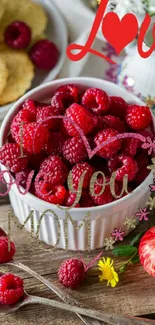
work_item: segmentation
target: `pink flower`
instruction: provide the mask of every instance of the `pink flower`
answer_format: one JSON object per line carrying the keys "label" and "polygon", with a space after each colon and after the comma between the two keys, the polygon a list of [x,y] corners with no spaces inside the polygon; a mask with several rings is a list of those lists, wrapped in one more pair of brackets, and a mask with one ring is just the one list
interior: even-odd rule
{"label": "pink flower", "polygon": [[114,237],[116,241],[119,240],[119,241],[123,241],[123,238],[125,235],[126,234],[125,231],[123,231],[121,227],[120,229],[114,228],[114,230],[111,235],[113,236],[111,237]]}
{"label": "pink flower", "polygon": [[153,151],[154,154],[155,152],[155,137],[153,140],[149,137],[148,136],[145,140],[144,144],[142,146],[143,149],[149,149],[148,154],[151,155]]}
{"label": "pink flower", "polygon": [[149,213],[151,212],[147,212],[147,208],[142,209],[141,207],[139,210],[140,211],[136,213],[136,216],[140,218],[139,219],[141,222],[143,220],[148,221],[148,219],[147,215],[151,214]]}

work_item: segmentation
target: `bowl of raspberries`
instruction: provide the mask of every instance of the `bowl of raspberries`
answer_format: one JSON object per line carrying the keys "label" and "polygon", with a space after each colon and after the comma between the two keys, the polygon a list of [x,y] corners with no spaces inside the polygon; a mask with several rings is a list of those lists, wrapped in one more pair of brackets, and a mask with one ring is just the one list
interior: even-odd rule
{"label": "bowl of raspberries", "polygon": [[[126,218],[133,219],[138,209],[145,207],[150,195],[149,185],[151,184],[153,176],[147,167],[151,164],[152,153],[145,149],[146,140],[154,142],[154,118],[149,108],[138,98],[115,84],[98,79],[81,77],[62,79],[37,87],[25,95],[15,103],[3,121],[0,136],[0,160],[3,176],[7,184],[11,203],[15,214],[19,220],[23,224],[31,212],[34,220],[34,230],[39,235],[40,240],[52,246],[72,250],[84,250],[100,248],[104,246],[105,239],[110,237],[114,229],[124,228]],[[31,232],[31,224],[30,220],[24,224],[27,230]]]}

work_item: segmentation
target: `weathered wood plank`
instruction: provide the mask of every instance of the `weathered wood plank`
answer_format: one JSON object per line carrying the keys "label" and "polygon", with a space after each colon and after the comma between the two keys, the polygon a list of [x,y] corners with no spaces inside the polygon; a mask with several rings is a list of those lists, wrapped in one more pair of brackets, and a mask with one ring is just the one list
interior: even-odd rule
{"label": "weathered wood plank", "polygon": [[[122,275],[119,284],[116,288],[112,289],[108,287],[104,284],[100,284],[97,277],[90,275],[78,291],[69,291],[76,299],[91,307],[108,312],[114,312],[118,314],[126,314],[135,315],[155,313],[155,297],[154,292],[155,284],[155,280],[146,273],[139,263],[135,266],[130,268],[126,273]],[[38,272],[59,285],[57,277],[57,271],[62,261],[67,258],[79,254],[60,250],[46,252],[38,247],[36,246],[32,249],[29,235],[26,230],[19,231],[14,224],[13,229],[12,238],[16,245],[17,250],[16,255],[16,259],[26,264]],[[31,325],[35,323],[40,324],[59,324],[69,325],[73,324],[78,325],[82,324],[76,315],[47,307],[36,305],[34,306],[27,306],[20,311],[13,315],[0,315],[0,323],[4,325],[17,325],[21,324],[25,325],[29,324]],[[23,277],[25,283],[25,287],[28,293],[42,296],[50,298],[58,299],[53,293],[37,281],[27,274],[15,268],[10,267],[6,267],[5,271],[13,272]],[[0,205],[0,227],[3,227],[7,232],[7,216],[9,208],[9,205]],[[86,259],[95,257],[94,256],[99,252],[97,251],[91,253],[83,254]],[[128,242],[131,236],[124,240]],[[107,251],[103,253],[107,256]],[[145,226],[141,225],[142,229]]]}

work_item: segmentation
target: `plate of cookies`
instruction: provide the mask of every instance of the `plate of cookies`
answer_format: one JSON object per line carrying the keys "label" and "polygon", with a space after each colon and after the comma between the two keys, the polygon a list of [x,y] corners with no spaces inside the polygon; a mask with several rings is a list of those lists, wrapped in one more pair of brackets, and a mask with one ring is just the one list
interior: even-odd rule
{"label": "plate of cookies", "polygon": [[52,0],[1,0],[0,21],[0,118],[2,120],[14,102],[22,96],[29,90],[39,85],[55,79],[59,74],[65,61],[68,39],[67,28],[63,18],[54,4]]}

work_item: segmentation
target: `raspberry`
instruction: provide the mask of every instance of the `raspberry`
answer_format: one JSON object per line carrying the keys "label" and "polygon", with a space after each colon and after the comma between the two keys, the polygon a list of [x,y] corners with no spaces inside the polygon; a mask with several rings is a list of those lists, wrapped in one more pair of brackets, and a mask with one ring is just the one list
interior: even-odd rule
{"label": "raspberry", "polygon": [[48,182],[52,185],[62,185],[66,182],[68,174],[68,169],[64,162],[63,161],[59,156],[51,156],[47,158],[46,158],[40,167],[40,174],[45,174]]}
{"label": "raspberry", "polygon": [[74,164],[79,163],[87,159],[88,156],[87,153],[85,146],[82,139],[81,138],[77,136],[78,137],[74,137],[65,141],[63,147],[63,156],[70,164]]}
{"label": "raspberry", "polygon": [[12,274],[5,274],[0,277],[0,303],[4,305],[13,305],[17,303],[24,295],[24,291],[23,280],[19,277]]}
{"label": "raspberry", "polygon": [[69,259],[63,262],[58,271],[58,276],[60,283],[61,283],[66,287],[73,289],[77,288],[83,281],[85,277],[85,271],[83,262],[81,260],[74,258],[73,259]]}
{"label": "raspberry", "polygon": [[126,117],[125,115],[126,122],[131,129],[136,131],[137,130],[142,130],[148,127],[150,124],[152,120],[152,118],[150,110],[147,106],[143,106],[133,105],[131,106],[129,106],[127,110]]}
{"label": "raspberry", "polygon": [[79,91],[77,87],[75,87],[77,86],[73,84],[70,84],[62,86],[57,89],[57,92],[64,92],[64,93],[68,92],[74,99],[74,103],[77,103],[79,100]]}
{"label": "raspberry", "polygon": [[[120,149],[121,148],[122,140],[116,140],[106,145],[101,149],[97,152],[97,156],[98,155],[103,158],[108,159],[116,155]],[[101,145],[104,142],[111,139],[119,134],[118,133],[115,129],[113,129],[109,128],[102,131],[101,131],[95,136],[94,141],[96,145],[97,146]]]}
{"label": "raspberry", "polygon": [[15,139],[16,141],[19,145],[21,144],[25,151],[31,154],[37,154],[41,152],[41,151],[45,146],[48,142],[49,134],[50,136],[48,129],[43,125],[38,125],[38,124],[34,122],[32,123],[28,123],[23,125],[22,130],[22,138],[20,132],[15,135]]}
{"label": "raspberry", "polygon": [[109,108],[110,102],[109,96],[102,90],[95,88],[91,88],[87,90],[86,91],[82,98],[82,102],[83,106],[92,111],[94,114],[99,115],[103,115],[107,112]]}
{"label": "raspberry", "polygon": [[83,189],[81,198],[80,202],[80,206],[83,207],[87,208],[92,207],[95,205],[92,199],[90,194],[89,194],[87,190],[84,190]]}
{"label": "raspberry", "polygon": [[[70,207],[73,205],[76,199],[77,195],[76,193],[68,192],[66,198],[65,202],[65,206]],[[75,206],[75,208],[80,207],[80,205],[78,202]]]}
{"label": "raspberry", "polygon": [[15,246],[13,242],[10,242],[10,249],[9,251],[8,241],[8,237],[7,237],[3,235],[3,236],[0,237],[0,263],[6,263],[12,260],[14,255],[15,255]]}
{"label": "raspberry", "polygon": [[29,169],[27,169],[25,170],[18,173],[17,172],[15,176],[16,184],[17,184],[23,187],[23,188],[27,188],[26,187],[28,181],[28,177],[31,172],[31,170]]}
{"label": "raspberry", "polygon": [[61,155],[62,153],[63,146],[64,142],[64,138],[62,134],[57,132],[52,132],[54,133],[51,133],[49,138],[47,146],[45,148],[48,155]]}
{"label": "raspberry", "polygon": [[21,155],[20,147],[15,143],[8,143],[4,145],[3,146],[0,150],[0,162],[5,166],[12,172],[15,173],[19,172],[27,167],[28,161],[27,157],[20,157]]}
{"label": "raspberry", "polygon": [[39,183],[35,183],[35,195],[41,199],[45,201],[53,204],[57,204],[62,205],[65,201],[67,191],[66,190],[64,186],[60,185],[51,185],[50,183],[42,181],[37,182]]}
{"label": "raspberry", "polygon": [[51,105],[57,109],[61,114],[64,114],[66,109],[74,102],[74,97],[68,92],[56,92],[56,93],[53,97],[51,101]]}
{"label": "raspberry", "polygon": [[109,110],[109,114],[110,114],[117,117],[123,118],[125,117],[128,106],[128,105],[123,98],[114,96],[110,97],[111,100]]}
{"label": "raspberry", "polygon": [[[40,123],[46,127],[51,130],[57,130],[59,127],[59,119],[57,119],[52,117],[57,116],[59,115],[59,111],[55,108],[51,106],[46,106],[39,109],[38,110],[36,119],[37,123]],[[42,122],[44,123],[41,123]]]}
{"label": "raspberry", "polygon": [[[74,122],[83,132],[86,135],[92,132],[92,131],[96,125],[96,121],[97,122],[93,115],[86,110],[86,109],[81,106],[77,104],[72,104],[66,111],[66,112],[65,116]],[[68,135],[72,137],[73,136],[79,135],[78,131],[77,131],[72,123],[70,123],[66,118],[64,121],[64,125],[66,129]]]}
{"label": "raspberry", "polygon": [[35,43],[32,47],[29,54],[32,61],[39,69],[48,70],[53,69],[57,63],[59,56],[59,52],[57,46],[53,43],[48,40],[47,40],[43,39],[45,40],[40,40]]}
{"label": "raspberry", "polygon": [[16,116],[15,116],[11,125],[11,133],[13,138],[16,139],[16,135],[19,134],[22,129],[23,125],[28,123],[35,122],[36,120],[36,113],[34,113],[34,110],[29,108],[30,109],[24,108],[18,112]]}
{"label": "raspberry", "polygon": [[23,22],[19,21],[15,21],[6,28],[5,35],[5,42],[11,47],[18,50],[24,49],[30,44],[31,38],[31,30],[27,24]]}
{"label": "raspberry", "polygon": [[94,185],[94,191],[95,195],[90,194],[92,195],[91,196],[95,205],[102,205],[110,203],[114,200],[111,192],[110,187],[109,185],[106,185],[104,192],[101,194],[100,194],[103,188],[103,179],[102,177],[98,177],[97,181]]}
{"label": "raspberry", "polygon": [[79,163],[73,167],[71,171],[72,175],[73,185],[74,189],[77,190],[81,177],[84,172],[86,172],[86,174],[85,174],[82,186],[83,188],[88,189],[90,185],[90,181],[92,176],[94,172],[94,168],[86,162],[82,163]]}
{"label": "raspberry", "polygon": [[30,112],[32,117],[27,119],[29,120],[27,121],[31,122],[35,122],[37,113],[37,104],[34,100],[30,99],[26,99],[22,106],[23,109],[26,110]]}
{"label": "raspberry", "polygon": [[122,154],[117,157],[115,157],[108,161],[108,165],[110,172],[112,172],[116,171],[116,181],[121,182],[123,181],[123,177],[126,175],[128,175],[128,180],[129,182],[134,180],[136,177],[137,173],[139,169],[137,163],[132,157],[128,156]]}
{"label": "raspberry", "polygon": [[106,128],[112,128],[116,130],[120,133],[122,133],[126,131],[126,126],[124,122],[118,117],[113,116],[109,115],[103,117],[99,117],[99,126],[97,126],[98,128],[102,130]]}
{"label": "raspberry", "polygon": [[123,153],[130,156],[134,157],[137,153],[138,148],[139,148],[140,141],[138,139],[132,138],[128,138],[123,140],[122,149]]}

